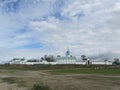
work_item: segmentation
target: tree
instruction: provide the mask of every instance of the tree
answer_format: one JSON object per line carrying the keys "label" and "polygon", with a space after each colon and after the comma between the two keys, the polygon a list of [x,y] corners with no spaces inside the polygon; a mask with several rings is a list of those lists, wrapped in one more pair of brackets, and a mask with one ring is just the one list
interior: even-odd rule
{"label": "tree", "polygon": [[116,65],[120,65],[119,58],[114,58],[114,62],[111,64]]}
{"label": "tree", "polygon": [[87,57],[85,55],[81,55],[81,57],[83,61],[87,61]]}
{"label": "tree", "polygon": [[41,58],[42,62],[44,59],[42,56]]}
{"label": "tree", "polygon": [[52,55],[45,55],[44,57],[46,61],[51,62],[55,61],[54,56]]}

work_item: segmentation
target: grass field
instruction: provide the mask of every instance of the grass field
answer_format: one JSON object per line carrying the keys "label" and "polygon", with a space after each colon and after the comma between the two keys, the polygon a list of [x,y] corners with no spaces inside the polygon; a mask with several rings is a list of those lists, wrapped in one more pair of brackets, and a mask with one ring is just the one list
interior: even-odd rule
{"label": "grass field", "polygon": [[[120,90],[120,68],[118,67],[108,66],[107,68],[104,66],[88,66],[90,67],[84,66],[78,66],[70,65],[50,66],[51,65],[45,66],[21,66],[13,65],[11,66],[0,66],[0,90],[34,90],[33,87],[37,89],[35,90],[72,90]],[[40,88],[42,89],[39,89]]]}
{"label": "grass field", "polygon": [[89,68],[77,68],[73,69],[63,69],[51,70],[50,72],[54,74],[102,74],[106,75],[104,74],[109,75],[107,74],[114,75],[120,75],[120,69],[108,69],[110,68],[104,69],[105,68],[99,69],[95,69],[91,68],[93,69]]}

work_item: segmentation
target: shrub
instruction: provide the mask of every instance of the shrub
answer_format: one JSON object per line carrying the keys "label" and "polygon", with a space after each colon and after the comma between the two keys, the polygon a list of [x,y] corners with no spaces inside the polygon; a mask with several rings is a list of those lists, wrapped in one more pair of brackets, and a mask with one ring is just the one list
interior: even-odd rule
{"label": "shrub", "polygon": [[35,84],[34,84],[31,90],[51,90],[49,86],[45,85],[41,84],[43,85]]}

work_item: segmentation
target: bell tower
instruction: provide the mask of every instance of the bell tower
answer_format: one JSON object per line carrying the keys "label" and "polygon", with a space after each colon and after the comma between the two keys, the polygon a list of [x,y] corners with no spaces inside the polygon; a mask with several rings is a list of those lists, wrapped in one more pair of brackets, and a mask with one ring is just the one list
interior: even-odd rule
{"label": "bell tower", "polygon": [[68,47],[68,50],[66,52],[66,57],[70,57],[70,51]]}

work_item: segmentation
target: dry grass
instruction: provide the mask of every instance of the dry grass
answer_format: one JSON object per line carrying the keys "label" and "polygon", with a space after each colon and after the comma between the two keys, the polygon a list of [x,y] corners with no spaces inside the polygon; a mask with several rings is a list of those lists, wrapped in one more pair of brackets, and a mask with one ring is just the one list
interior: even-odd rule
{"label": "dry grass", "polygon": [[[1,79],[0,86],[0,90],[26,90],[24,89],[28,90],[28,89],[30,90],[34,84],[36,84],[43,85],[41,84],[47,85],[53,90],[120,90],[120,76],[118,75],[111,75],[95,74],[82,74],[78,73],[70,74],[72,73],[60,74],[50,74],[48,70],[36,71],[13,70],[7,70],[3,69],[5,70],[0,70],[0,81]],[[4,88],[4,87],[8,87],[9,88]]]}

